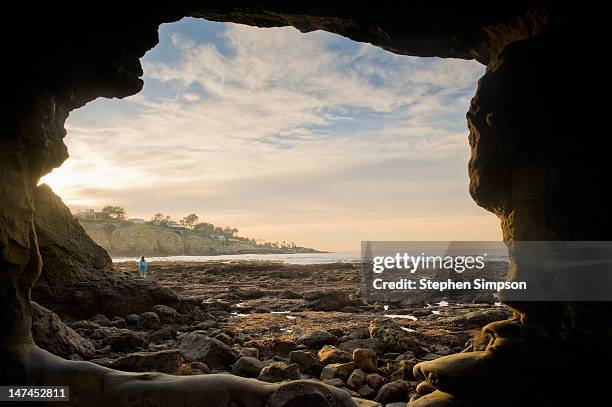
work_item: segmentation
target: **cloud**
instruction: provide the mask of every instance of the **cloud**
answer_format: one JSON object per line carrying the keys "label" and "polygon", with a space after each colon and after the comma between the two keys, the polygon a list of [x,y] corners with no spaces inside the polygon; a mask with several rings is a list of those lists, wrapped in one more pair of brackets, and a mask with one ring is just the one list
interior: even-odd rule
{"label": "cloud", "polygon": [[[112,202],[123,204],[134,215],[147,217],[157,209],[180,216],[193,211],[216,222],[251,227],[254,233],[283,227],[293,231],[297,224],[315,224],[319,222],[371,222],[398,217],[469,216],[486,216],[468,198],[466,168],[468,150],[464,114],[483,67],[476,62],[399,56],[325,32],[301,33],[292,28],[265,29],[185,19],[176,25],[162,25],[159,48],[168,52],[151,52],[144,57],[145,87],[141,94],[122,100],[97,100],[71,114],[67,125],[70,160],[46,179],[74,207]],[[206,39],[191,34],[200,24],[206,25]],[[277,240],[284,236],[260,236]]]}

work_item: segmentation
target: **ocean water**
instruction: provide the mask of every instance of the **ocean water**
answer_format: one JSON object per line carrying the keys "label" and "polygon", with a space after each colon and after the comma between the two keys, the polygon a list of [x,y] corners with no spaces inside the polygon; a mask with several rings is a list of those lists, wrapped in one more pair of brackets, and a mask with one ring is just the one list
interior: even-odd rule
{"label": "ocean water", "polygon": [[[318,264],[341,263],[357,263],[361,262],[361,252],[357,251],[350,251],[346,252],[314,253],[278,254],[250,254],[228,255],[200,256],[163,256],[145,257],[148,262],[195,262],[218,261],[237,261],[241,260],[258,261],[277,261],[289,264]],[[503,250],[489,250],[487,258],[490,261],[508,261],[507,251]],[[111,259],[116,263],[138,261],[140,257],[119,257]],[[456,255],[461,253],[457,252],[451,254]]]}
{"label": "ocean water", "polygon": [[[148,262],[192,262],[244,260],[278,261],[290,264],[317,264],[340,263],[356,263],[360,262],[361,256],[360,252],[356,251],[354,252],[313,253],[279,254],[251,254],[229,255],[201,256],[175,256],[153,257],[145,257]],[[134,262],[139,260],[139,257],[120,257],[111,259],[116,263],[127,262]]]}

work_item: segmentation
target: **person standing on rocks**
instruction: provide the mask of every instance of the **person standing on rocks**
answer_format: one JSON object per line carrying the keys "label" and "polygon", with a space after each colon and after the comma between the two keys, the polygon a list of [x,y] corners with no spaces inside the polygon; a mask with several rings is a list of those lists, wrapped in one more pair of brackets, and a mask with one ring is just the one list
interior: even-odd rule
{"label": "person standing on rocks", "polygon": [[139,273],[140,277],[146,278],[147,266],[148,266],[144,256],[142,256],[139,262]]}

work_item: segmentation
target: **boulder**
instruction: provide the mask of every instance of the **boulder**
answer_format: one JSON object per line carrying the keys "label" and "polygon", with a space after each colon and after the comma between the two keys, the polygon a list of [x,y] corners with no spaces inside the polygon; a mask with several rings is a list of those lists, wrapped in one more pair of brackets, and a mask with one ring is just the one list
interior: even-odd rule
{"label": "boulder", "polygon": [[380,374],[376,373],[372,373],[367,375],[366,380],[366,384],[374,390],[377,391],[384,385],[389,381],[386,378]]}
{"label": "boulder", "polygon": [[367,375],[363,370],[359,369],[355,369],[350,375],[347,380],[346,383],[349,388],[355,391],[359,389],[365,384]]}
{"label": "boulder", "polygon": [[384,405],[395,402],[407,402],[409,393],[414,390],[414,386],[410,382],[399,380],[383,385],[379,390],[375,400],[376,401]]}
{"label": "boulder", "polygon": [[176,339],[177,331],[174,327],[170,326],[166,326],[157,330],[150,334],[147,338],[150,342],[159,343],[164,341]]}
{"label": "boulder", "polygon": [[260,374],[264,366],[263,362],[255,358],[251,357],[240,357],[234,364],[232,367],[232,373],[238,376],[253,378],[257,378]]}
{"label": "boulder", "polygon": [[67,357],[74,354],[84,358],[90,358],[94,356],[95,350],[93,343],[85,338],[61,321],[58,315],[36,303],[32,301],[32,336],[36,344],[42,348],[58,356]]}
{"label": "boulder", "polygon": [[214,338],[229,346],[232,346],[233,344],[233,340],[230,336],[225,333],[220,333],[216,335],[215,336]]}
{"label": "boulder", "polygon": [[322,369],[323,365],[315,355],[314,356],[311,352],[299,350],[298,351],[294,351],[289,354],[289,361],[292,363],[297,363],[300,367],[300,371],[306,374],[313,376],[319,376]]}
{"label": "boulder", "polygon": [[405,331],[391,319],[387,318],[378,318],[370,322],[369,327],[370,338],[379,339],[385,352],[395,352],[402,353],[408,351],[408,350],[421,352],[421,346],[411,333]]}
{"label": "boulder", "polygon": [[146,312],[140,315],[139,324],[139,328],[146,330],[155,330],[159,329],[161,324],[159,318],[157,314],[153,312]]}
{"label": "boulder", "polygon": [[377,372],[378,370],[376,352],[370,349],[358,348],[353,351],[352,357],[356,368],[360,369],[367,373]]}
{"label": "boulder", "polygon": [[326,345],[334,345],[338,342],[338,338],[334,335],[328,332],[322,331],[314,331],[307,334],[300,336],[296,341],[296,345],[302,345],[310,349],[320,349]]}
{"label": "boulder", "polygon": [[162,324],[175,324],[178,314],[178,312],[172,307],[161,304],[154,306],[153,311],[158,315],[159,319]]}
{"label": "boulder", "polygon": [[281,382],[287,380],[296,380],[300,379],[300,373],[298,365],[296,363],[287,365],[285,362],[277,362],[263,368],[257,380],[273,383],[274,382]]}
{"label": "boulder", "polygon": [[259,349],[255,348],[244,347],[246,348],[241,348],[239,352],[239,356],[243,356],[250,357],[258,359],[259,357]]}
{"label": "boulder", "polygon": [[384,347],[380,339],[374,338],[369,338],[367,339],[353,339],[347,340],[337,345],[339,348],[352,354],[355,349],[362,348],[371,349],[378,353],[382,354],[384,351]]}
{"label": "boulder", "polygon": [[174,349],[155,352],[137,352],[120,358],[113,361],[110,366],[115,369],[133,372],[140,372],[155,371],[165,373],[174,374],[178,373],[182,362],[179,350]]}
{"label": "boulder", "polygon": [[352,361],[352,355],[349,353],[334,346],[326,345],[318,352],[318,356],[321,363],[324,365],[332,363],[346,363]]}
{"label": "boulder", "polygon": [[370,398],[374,396],[376,394],[376,390],[372,389],[369,385],[365,384],[362,387],[357,390],[357,393],[361,396],[366,398]]}
{"label": "boulder", "polygon": [[179,348],[182,356],[189,361],[197,361],[205,363],[210,369],[226,369],[233,364],[236,358],[236,353],[234,350],[218,340],[196,332],[192,332],[182,337],[180,343]]}
{"label": "boulder", "polygon": [[303,298],[305,301],[305,305],[308,309],[318,311],[338,311],[347,306],[350,305],[350,299],[348,294],[342,291],[336,290],[312,290],[314,291],[309,291],[303,294]]}
{"label": "boulder", "polygon": [[121,329],[112,333],[101,341],[101,347],[110,346],[114,352],[134,352],[146,347],[147,341],[143,334],[134,332],[126,329]]}
{"label": "boulder", "polygon": [[340,378],[344,381],[346,381],[354,369],[354,364],[351,362],[347,363],[339,363],[331,364],[327,365],[322,369],[320,378],[323,380],[336,378]]}
{"label": "boulder", "polygon": [[340,378],[334,378],[332,379],[328,379],[322,380],[322,384],[323,383],[327,385],[340,388],[345,387],[345,385],[344,381]]}

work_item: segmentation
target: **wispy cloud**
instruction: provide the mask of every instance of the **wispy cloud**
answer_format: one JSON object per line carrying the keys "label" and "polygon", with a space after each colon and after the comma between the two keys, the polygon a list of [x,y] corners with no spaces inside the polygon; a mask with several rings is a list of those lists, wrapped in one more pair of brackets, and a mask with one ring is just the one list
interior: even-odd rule
{"label": "wispy cloud", "polygon": [[[72,158],[47,179],[73,207],[114,202],[124,205],[133,215],[148,216],[157,209],[181,216],[192,210],[216,223],[237,225],[254,234],[267,239],[292,239],[315,245],[324,240],[299,239],[300,225],[341,223],[357,248],[360,236],[351,232],[349,224],[363,223],[384,229],[395,223],[405,232],[405,238],[415,238],[417,231],[392,219],[443,217],[461,219],[484,219],[481,238],[493,238],[495,219],[476,207],[468,197],[466,167],[468,150],[464,114],[483,67],[475,62],[399,56],[324,32],[301,33],[292,28],[261,29],[237,25],[188,20],[161,27],[160,46],[144,57],[145,87],[142,93],[124,100],[98,100],[73,113],[69,120],[67,141]],[[344,248],[348,240],[338,240],[324,244]]]}

